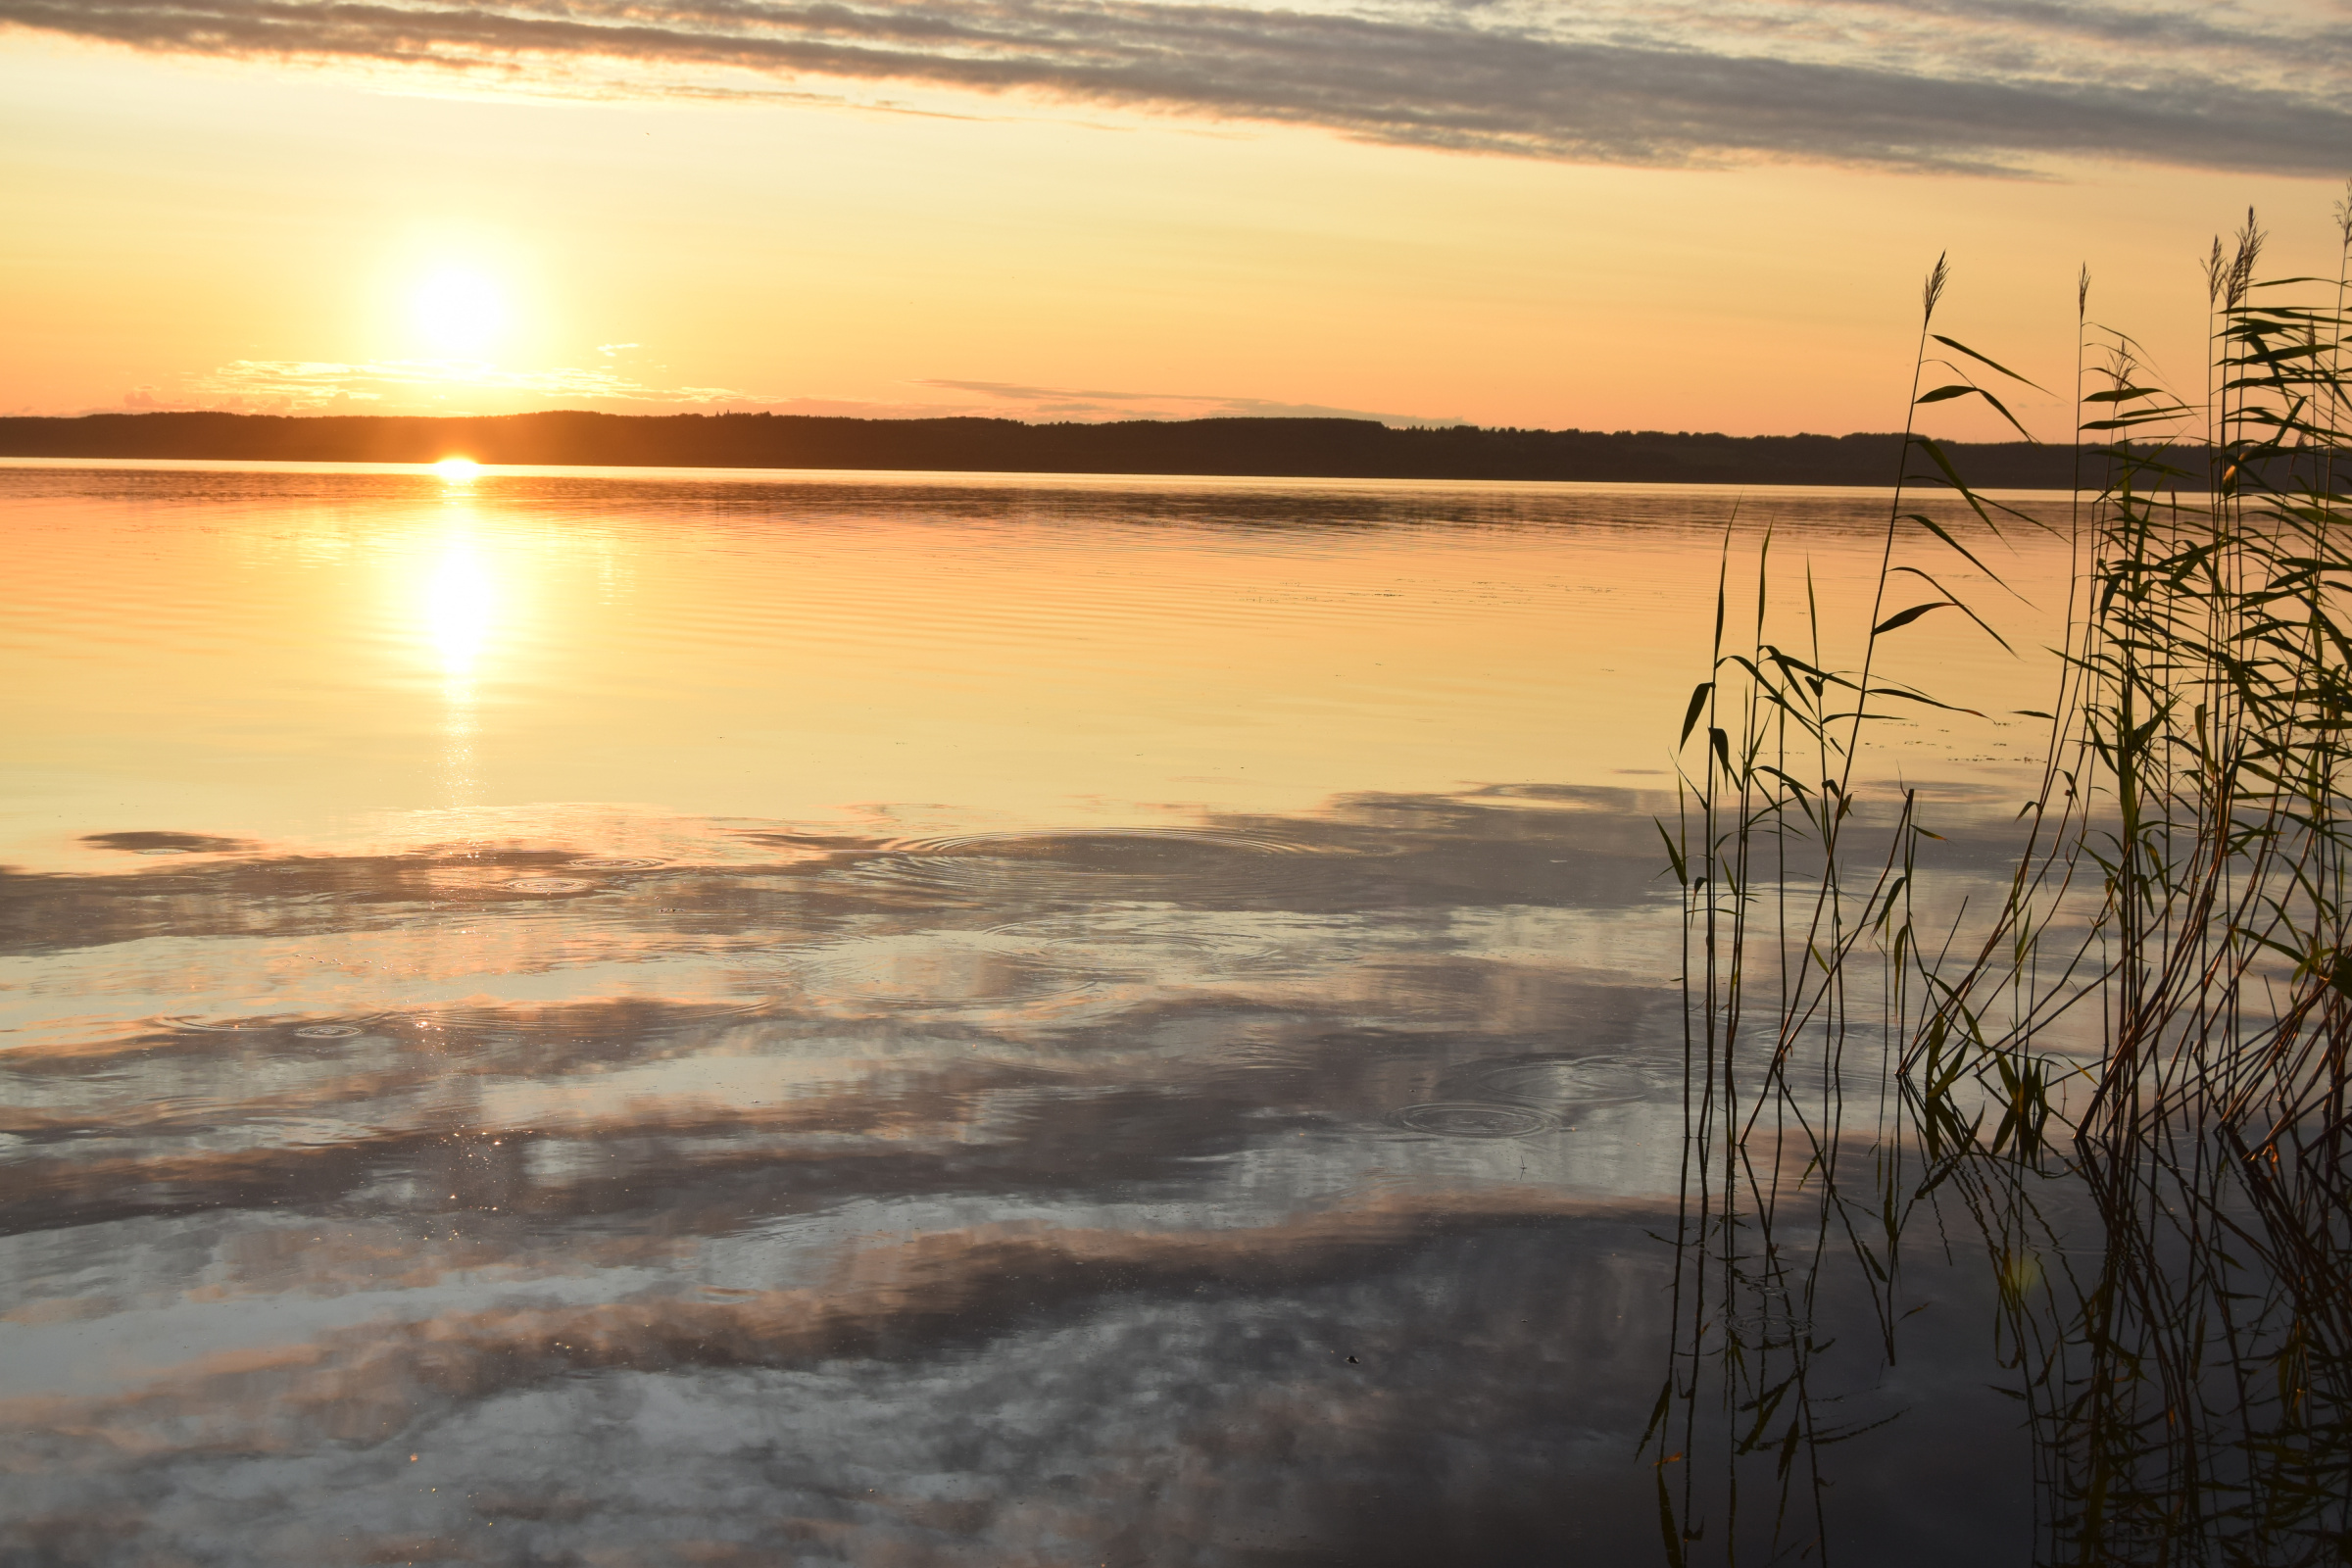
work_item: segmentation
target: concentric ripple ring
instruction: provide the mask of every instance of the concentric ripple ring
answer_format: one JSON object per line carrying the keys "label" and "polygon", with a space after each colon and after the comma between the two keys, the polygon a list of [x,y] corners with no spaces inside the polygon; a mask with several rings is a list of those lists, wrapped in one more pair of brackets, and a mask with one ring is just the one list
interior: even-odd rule
{"label": "concentric ripple ring", "polygon": [[1392,1113],[1392,1123],[1411,1131],[1442,1137],[1494,1140],[1515,1138],[1554,1129],[1560,1124],[1554,1116],[1534,1106],[1494,1102],[1446,1101],[1408,1105]]}

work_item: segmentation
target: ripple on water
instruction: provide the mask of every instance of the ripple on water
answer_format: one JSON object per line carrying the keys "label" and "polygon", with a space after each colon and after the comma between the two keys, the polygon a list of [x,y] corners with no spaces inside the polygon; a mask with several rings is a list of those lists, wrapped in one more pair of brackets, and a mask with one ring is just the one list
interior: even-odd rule
{"label": "ripple on water", "polygon": [[1102,987],[1102,975],[1073,965],[1050,944],[1021,936],[988,931],[970,932],[944,931],[879,937],[837,944],[793,955],[789,962],[808,1004],[817,1007],[934,1009],[1030,1007],[1074,1000]]}
{"label": "ripple on water", "polygon": [[1627,1055],[1521,1058],[1491,1068],[1477,1078],[1478,1092],[1503,1100],[1535,1105],[1563,1116],[1585,1107],[1631,1102],[1656,1098],[1678,1085],[1660,1080],[1661,1064]]}
{"label": "ripple on water", "polygon": [[988,928],[984,935],[1017,942],[1034,951],[1040,960],[1076,972],[1110,978],[1148,977],[1172,979],[1249,965],[1277,955],[1279,946],[1250,934],[1234,932],[1231,920],[1179,909],[1109,909],[1009,922]]}
{"label": "ripple on water", "polygon": [[1491,1140],[1516,1138],[1554,1129],[1559,1123],[1551,1114],[1531,1105],[1488,1101],[1446,1101],[1407,1105],[1392,1113],[1390,1122],[1408,1131],[1443,1137]]}
{"label": "ripple on water", "polygon": [[606,871],[626,871],[651,869],[665,865],[666,861],[660,858],[636,857],[587,857],[574,858],[566,863],[572,868]]}
{"label": "ripple on water", "polygon": [[1107,827],[1081,830],[1030,829],[899,839],[885,844],[884,849],[909,853],[1093,861],[1112,870],[1131,866],[1150,870],[1197,852],[1259,855],[1309,855],[1320,853],[1312,847],[1270,836],[1205,827]]}
{"label": "ripple on water", "polygon": [[575,1041],[623,1035],[636,1038],[672,1035],[708,1023],[738,1019],[769,1006],[773,996],[763,995],[692,1001],[622,997],[595,999],[539,1006],[521,1006],[492,1003],[424,1008],[413,1014],[408,1021],[421,1031],[464,1035],[478,1043],[495,1046],[553,1040]]}
{"label": "ripple on water", "polygon": [[1115,889],[1118,897],[1223,898],[1250,897],[1295,886],[1304,868],[1299,861],[1336,858],[1324,849],[1271,837],[1218,829],[1170,827],[1011,831],[894,840],[845,873],[847,879],[944,903],[972,906],[1054,899],[1101,899]]}
{"label": "ripple on water", "polygon": [[1813,1324],[1809,1318],[1796,1311],[1767,1308],[1734,1315],[1725,1320],[1731,1337],[1744,1344],[1765,1348],[1793,1344],[1796,1339],[1810,1333]]}
{"label": "ripple on water", "polygon": [[516,879],[504,884],[505,890],[528,895],[545,896],[578,893],[597,888],[600,884],[590,879],[550,876],[534,876]]}
{"label": "ripple on water", "polygon": [[250,1010],[238,1010],[234,1004],[211,1014],[169,1015],[156,1019],[159,1024],[172,1030],[210,1034],[286,1034],[305,1039],[349,1039],[371,1032],[368,1026],[386,1016],[380,1013],[286,1011],[282,1001],[255,1004]]}

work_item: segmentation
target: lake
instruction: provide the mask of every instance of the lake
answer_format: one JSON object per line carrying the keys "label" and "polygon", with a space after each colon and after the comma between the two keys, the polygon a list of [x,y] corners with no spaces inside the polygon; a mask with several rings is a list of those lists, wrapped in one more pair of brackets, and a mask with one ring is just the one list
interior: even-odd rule
{"label": "lake", "polygon": [[[1804,1341],[1803,1387],[1747,1401],[1660,1398],[1688,1370],[1682,906],[1653,818],[1677,819],[1677,730],[1707,658],[1728,526],[1732,618],[1754,616],[1754,558],[1770,528],[1776,618],[1799,612],[1808,569],[1833,645],[1866,625],[1887,503],[1873,492],[1060,477],[15,463],[0,466],[0,695],[9,746],[0,803],[1,1503],[14,1564],[1614,1564],[1774,1556],[1925,1565],[2025,1562],[2036,1551],[2036,1446],[2002,1384],[1997,1264],[1964,1233],[1912,1247],[1892,1290],[1832,1260],[1795,1309],[1722,1305],[1762,1363]],[[2023,599],[1955,572],[2019,657],[1953,615],[1905,630],[1892,673],[1982,710],[1888,725],[1869,778],[1920,791],[1972,877],[1966,847],[2033,792],[2053,629],[2065,605],[2064,542],[2017,532],[1997,560]],[[1746,1491],[1685,1487],[1678,1424],[1715,1430]]]}

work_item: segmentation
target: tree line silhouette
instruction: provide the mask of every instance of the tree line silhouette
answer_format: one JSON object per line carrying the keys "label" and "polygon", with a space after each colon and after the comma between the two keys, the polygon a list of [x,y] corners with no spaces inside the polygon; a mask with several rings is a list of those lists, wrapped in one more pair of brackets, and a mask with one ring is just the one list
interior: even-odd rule
{"label": "tree line silhouette", "polygon": [[[1036,424],[1002,418],[873,419],[760,414],[640,416],[555,412],[478,417],[270,416],[203,411],[0,418],[0,457],[428,463],[459,455],[484,464],[1141,473],[1262,476],[1883,486],[1902,448],[1899,433],[1740,437],[1694,432],[1549,430],[1483,427],[1393,428],[1368,419],[1250,417]],[[1950,444],[1981,487],[2067,488],[2077,475],[2076,449],[2017,442]]]}

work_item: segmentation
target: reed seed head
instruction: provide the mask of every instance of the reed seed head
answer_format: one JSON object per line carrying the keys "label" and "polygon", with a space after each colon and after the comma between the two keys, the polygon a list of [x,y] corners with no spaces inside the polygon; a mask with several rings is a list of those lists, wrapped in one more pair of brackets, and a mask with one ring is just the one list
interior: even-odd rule
{"label": "reed seed head", "polygon": [[2228,303],[2232,309],[2242,304],[2251,285],[2267,234],[2257,224],[2255,210],[2249,206],[2245,221],[2234,237],[2236,242],[2228,279]]}

